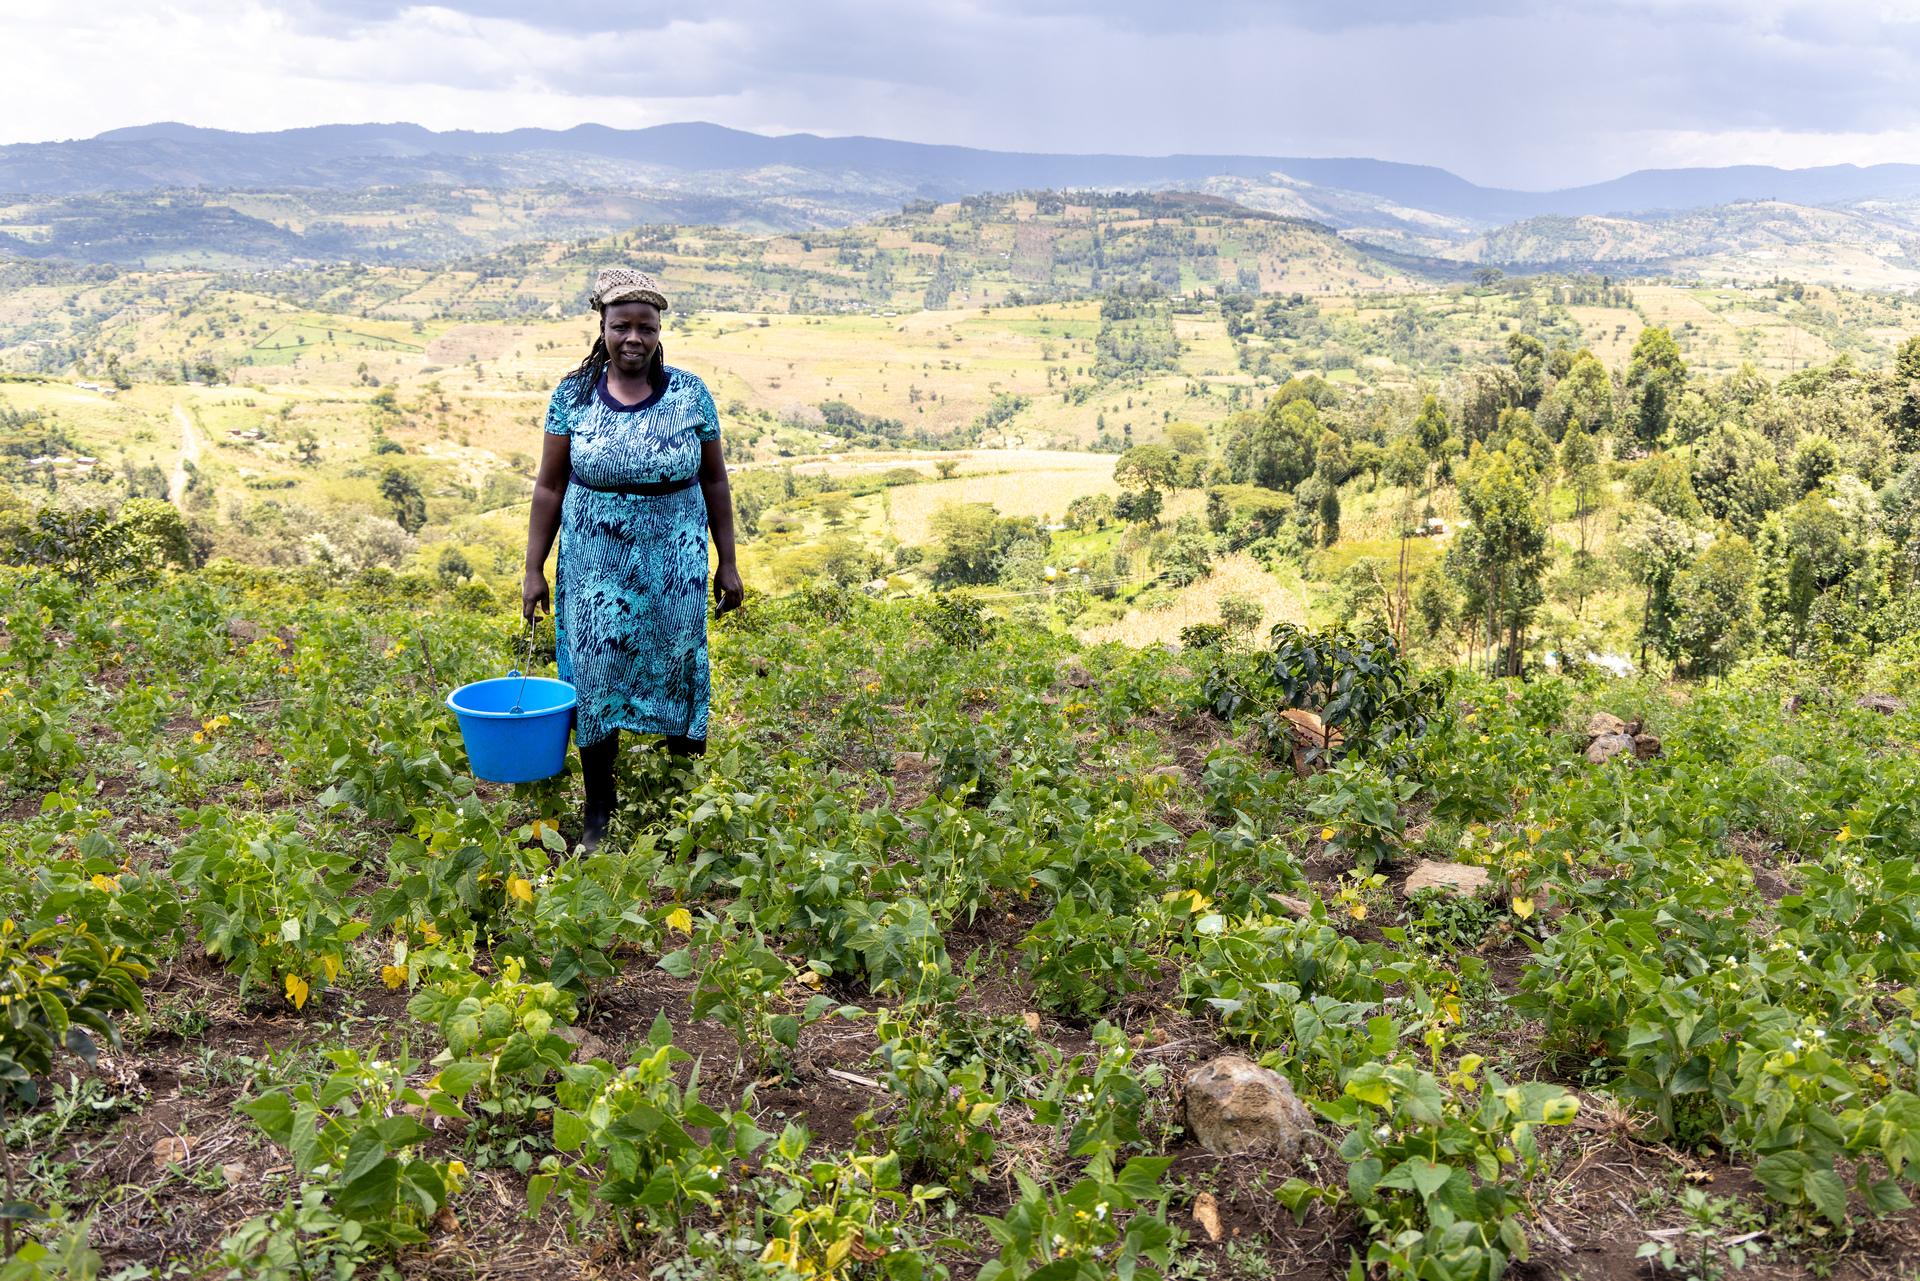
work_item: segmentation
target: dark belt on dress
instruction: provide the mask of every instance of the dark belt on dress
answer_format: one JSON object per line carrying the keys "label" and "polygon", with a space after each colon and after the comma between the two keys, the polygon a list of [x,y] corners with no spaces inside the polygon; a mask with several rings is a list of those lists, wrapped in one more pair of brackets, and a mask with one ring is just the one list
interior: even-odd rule
{"label": "dark belt on dress", "polygon": [[698,484],[698,474],[678,481],[674,481],[611,486],[597,485],[585,481],[575,472],[570,470],[570,483],[592,491],[642,496],[663,496],[679,492]]}

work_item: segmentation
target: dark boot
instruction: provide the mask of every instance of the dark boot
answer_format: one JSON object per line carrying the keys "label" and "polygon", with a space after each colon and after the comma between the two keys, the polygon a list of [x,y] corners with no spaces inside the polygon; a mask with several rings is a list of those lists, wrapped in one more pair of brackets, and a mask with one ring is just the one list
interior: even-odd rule
{"label": "dark boot", "polygon": [[605,838],[616,804],[615,764],[618,756],[619,736],[617,729],[595,743],[582,746],[579,751],[582,766],[585,794],[581,848],[591,853]]}

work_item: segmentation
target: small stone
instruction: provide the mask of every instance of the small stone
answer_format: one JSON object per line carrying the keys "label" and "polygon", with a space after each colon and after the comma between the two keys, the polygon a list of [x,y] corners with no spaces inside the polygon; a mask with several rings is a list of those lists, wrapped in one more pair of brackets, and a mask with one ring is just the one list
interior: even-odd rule
{"label": "small stone", "polygon": [[1662,750],[1662,742],[1659,737],[1651,734],[1641,733],[1633,737],[1633,750],[1636,758],[1644,760],[1660,754]]}
{"label": "small stone", "polygon": [[167,1136],[156,1141],[152,1147],[152,1162],[155,1168],[163,1170],[172,1165],[183,1165],[191,1154],[188,1139],[180,1136]]}
{"label": "small stone", "polygon": [[1769,757],[1765,763],[1768,768],[1790,778],[1798,778],[1807,772],[1807,766],[1800,759],[1784,754],[1776,754]]}
{"label": "small stone", "polygon": [[1620,754],[1633,751],[1635,744],[1634,738],[1626,733],[1606,735],[1596,738],[1588,745],[1585,755],[1588,761],[1596,764],[1603,763]]}
{"label": "small stone", "polygon": [[250,644],[258,640],[262,634],[259,626],[244,618],[234,617],[227,620],[226,630],[230,639],[239,644]]}
{"label": "small stone", "polygon": [[1041,1029],[1041,1020],[1037,1012],[1027,1011],[1022,1013],[1022,1019],[1025,1026],[1030,1033],[1037,1035]]}
{"label": "small stone", "polygon": [[1238,1054],[1226,1054],[1200,1065],[1187,1076],[1185,1105],[1187,1126],[1205,1149],[1220,1155],[1272,1148],[1288,1161],[1298,1156],[1305,1136],[1314,1127],[1311,1114],[1295,1095],[1287,1078]]}
{"label": "small stone", "polygon": [[1619,734],[1627,732],[1626,722],[1618,717],[1604,711],[1597,711],[1590,716],[1587,725],[1587,734],[1590,739]]}
{"label": "small stone", "polygon": [[611,1048],[603,1039],[584,1029],[568,1026],[553,1028],[553,1033],[575,1047],[575,1060],[583,1063],[598,1059],[611,1060]]}
{"label": "small stone", "polygon": [[1423,860],[1413,868],[1402,887],[1402,893],[1409,896],[1421,890],[1437,889],[1458,897],[1472,897],[1484,892],[1489,884],[1489,873],[1487,867],[1429,860]]}
{"label": "small stone", "polygon": [[1886,715],[1891,715],[1905,710],[1908,704],[1903,700],[1889,694],[1865,694],[1856,699],[1856,705],[1864,710],[1870,710]]}
{"label": "small stone", "polygon": [[239,1162],[224,1163],[220,1168],[222,1177],[229,1188],[240,1187],[251,1182],[253,1177],[250,1169],[245,1163]]}
{"label": "small stone", "polygon": [[1206,1234],[1210,1241],[1218,1242],[1222,1239],[1223,1231],[1217,1201],[1213,1194],[1203,1191],[1196,1196],[1192,1209],[1192,1216],[1195,1222]]}

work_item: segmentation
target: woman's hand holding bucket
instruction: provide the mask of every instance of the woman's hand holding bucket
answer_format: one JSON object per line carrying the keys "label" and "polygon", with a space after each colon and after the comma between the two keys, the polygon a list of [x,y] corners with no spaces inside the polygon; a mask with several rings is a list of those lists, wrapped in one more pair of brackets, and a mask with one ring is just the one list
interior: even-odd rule
{"label": "woman's hand holding bucket", "polygon": [[523,617],[530,622],[534,620],[543,607],[551,613],[551,607],[548,583],[544,574],[537,570],[528,570],[523,579]]}

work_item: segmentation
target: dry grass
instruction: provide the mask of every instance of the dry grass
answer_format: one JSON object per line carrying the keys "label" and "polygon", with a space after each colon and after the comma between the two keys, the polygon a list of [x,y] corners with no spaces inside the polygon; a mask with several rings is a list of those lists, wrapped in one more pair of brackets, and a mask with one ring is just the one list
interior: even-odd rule
{"label": "dry grass", "polygon": [[1634,286],[1634,298],[1647,323],[1671,329],[1690,367],[1709,373],[1727,373],[1746,361],[1777,373],[1829,361],[1835,350],[1823,339],[1793,323],[1784,315],[1750,309],[1744,300],[1725,299],[1714,291],[1675,286]]}
{"label": "dry grass", "polygon": [[1308,618],[1303,584],[1296,578],[1290,582],[1272,575],[1247,553],[1236,553],[1217,563],[1210,577],[1179,590],[1168,608],[1150,611],[1132,609],[1119,620],[1079,630],[1078,635],[1088,643],[1118,642],[1132,646],[1177,642],[1182,629],[1190,625],[1220,622],[1219,601],[1227,595],[1244,595],[1260,601],[1264,609],[1261,629],[1282,621],[1304,624]]}
{"label": "dry grass", "polygon": [[1002,515],[1057,519],[1064,514],[1068,504],[1076,497],[1096,493],[1115,494],[1119,490],[1112,477],[1114,456],[1045,451],[1006,451],[1005,456],[1013,468],[997,474],[967,475],[889,490],[886,494],[893,532],[902,543],[925,543],[931,540],[931,516],[946,503],[990,502]]}

